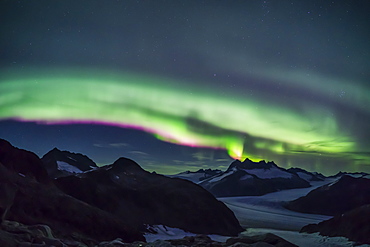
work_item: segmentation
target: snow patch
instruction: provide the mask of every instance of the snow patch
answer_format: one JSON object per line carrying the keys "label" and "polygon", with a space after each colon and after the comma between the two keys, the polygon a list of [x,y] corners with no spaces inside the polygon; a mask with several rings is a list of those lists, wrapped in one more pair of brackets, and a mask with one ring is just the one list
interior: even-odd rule
{"label": "snow patch", "polygon": [[[158,239],[163,240],[176,239],[180,239],[186,236],[196,236],[197,234],[192,233],[183,231],[183,230],[176,228],[169,227],[161,225],[155,225],[150,227],[152,229],[156,231],[158,233],[146,233],[144,236],[147,242],[153,242]],[[220,242],[226,242],[226,240],[231,237],[229,237],[218,235],[208,235],[212,240]]]}
{"label": "snow patch", "polygon": [[58,165],[57,169],[62,171],[66,171],[72,173],[83,173],[83,171],[82,171],[76,167],[69,164],[65,162],[61,161],[57,161],[57,167]]}
{"label": "snow patch", "polygon": [[330,183],[329,185],[328,183],[328,187],[330,187],[338,182],[340,179],[339,179],[335,180],[335,181]]}
{"label": "snow patch", "polygon": [[211,182],[217,182],[228,176],[232,175],[235,171],[236,170],[232,170],[230,171],[225,173],[220,176],[212,178],[212,179],[207,182],[213,183]]}
{"label": "snow patch", "polygon": [[72,160],[77,161],[77,160],[71,157],[67,156],[68,158]]}
{"label": "snow patch", "polygon": [[281,170],[277,168],[273,167],[269,169],[244,169],[246,172],[257,176],[258,177],[262,179],[282,178],[291,178],[292,176],[292,174]]}
{"label": "snow patch", "polygon": [[310,181],[312,178],[312,176],[303,172],[297,172],[297,175],[301,178],[307,181]]}

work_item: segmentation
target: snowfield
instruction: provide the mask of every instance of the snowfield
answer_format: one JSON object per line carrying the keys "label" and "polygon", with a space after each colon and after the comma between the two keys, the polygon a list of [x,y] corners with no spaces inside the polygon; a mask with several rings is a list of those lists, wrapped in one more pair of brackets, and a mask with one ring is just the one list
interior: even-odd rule
{"label": "snowfield", "polygon": [[286,201],[290,201],[305,195],[310,191],[318,187],[331,182],[336,179],[329,179],[325,181],[315,182],[310,183],[314,186],[307,188],[285,190],[268,194],[261,196],[251,196],[233,197],[217,198],[223,202],[232,210],[242,226],[248,228],[268,228],[273,229],[298,231],[307,224],[318,223],[324,220],[331,218],[331,216],[307,214],[291,211],[285,208],[281,205]]}

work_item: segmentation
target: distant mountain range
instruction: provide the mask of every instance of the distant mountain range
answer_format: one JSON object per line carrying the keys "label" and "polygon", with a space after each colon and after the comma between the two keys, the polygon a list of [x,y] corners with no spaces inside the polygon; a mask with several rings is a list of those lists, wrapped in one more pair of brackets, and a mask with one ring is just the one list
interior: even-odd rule
{"label": "distant mountain range", "polygon": [[255,196],[286,189],[301,188],[309,187],[310,185],[309,181],[315,181],[323,179],[321,174],[316,174],[310,173],[301,169],[291,169],[287,170],[276,165],[275,163],[262,161],[256,162],[247,159],[242,162],[238,160],[233,161],[225,172],[215,171],[200,170],[193,173],[181,173],[173,176],[186,179],[193,181],[199,178],[201,178],[196,182],[217,197],[244,196]]}
{"label": "distant mountain range", "polygon": [[[243,162],[236,160],[230,164],[229,168],[224,173],[220,170],[202,169],[194,172],[188,171],[173,175],[167,175],[167,177],[184,179],[200,185],[217,197],[259,195],[286,189],[310,187],[310,181],[321,181],[326,178],[322,174],[316,173],[311,173],[299,168],[291,168],[287,170],[276,165],[275,163],[262,161],[256,162],[247,159]],[[56,149],[53,149],[41,158],[50,177],[55,178],[59,178],[71,175],[80,176],[88,176],[83,173],[87,171],[92,171],[97,168],[96,164],[86,156]]]}

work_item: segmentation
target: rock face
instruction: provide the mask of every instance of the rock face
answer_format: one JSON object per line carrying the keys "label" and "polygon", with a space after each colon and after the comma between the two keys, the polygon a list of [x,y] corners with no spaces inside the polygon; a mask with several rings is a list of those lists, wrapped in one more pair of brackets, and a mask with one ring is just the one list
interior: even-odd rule
{"label": "rock face", "polygon": [[266,163],[265,161],[255,162],[247,159],[243,162],[237,160],[232,163],[226,171],[209,179],[206,179],[199,184],[209,191],[217,197],[242,196],[254,196],[263,195],[268,193],[286,189],[301,188],[309,187],[310,186],[309,182],[290,172],[285,169],[278,167],[275,163],[271,162]]}
{"label": "rock face", "polygon": [[310,192],[305,196],[290,202],[286,205],[286,208],[295,211],[306,213],[329,215],[332,216],[343,213],[366,204],[370,204],[370,179],[362,178],[356,178],[345,175],[335,182],[327,185],[322,186]]}
{"label": "rock face", "polygon": [[51,178],[55,178],[64,176],[68,176],[77,173],[83,172],[97,168],[96,163],[86,156],[78,153],[73,153],[66,151],[61,151],[55,147],[54,149],[50,151],[41,158],[42,162],[48,173]]}
{"label": "rock face", "polygon": [[124,158],[120,158],[113,164],[88,172],[76,176],[60,177],[56,181],[57,186],[66,193],[89,204],[111,213],[133,226],[139,227],[144,224],[163,225],[177,228],[196,233],[207,234],[236,235],[243,230],[239,224],[232,211],[227,208],[223,203],[217,200],[207,191],[201,187],[191,182],[182,179],[174,178],[170,178],[145,171],[138,164],[131,160]]}
{"label": "rock face", "polygon": [[343,236],[347,238],[360,244],[370,244],[370,208],[370,204],[368,204],[354,209],[350,211],[340,215],[338,215],[328,220],[321,222],[318,224],[311,224],[306,226],[301,229],[301,232],[306,232],[311,233],[316,232],[320,232],[321,235],[330,236]]}

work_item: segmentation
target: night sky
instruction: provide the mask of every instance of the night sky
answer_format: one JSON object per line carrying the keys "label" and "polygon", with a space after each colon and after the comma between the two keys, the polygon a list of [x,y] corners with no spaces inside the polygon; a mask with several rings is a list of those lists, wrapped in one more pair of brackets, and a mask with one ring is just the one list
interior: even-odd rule
{"label": "night sky", "polygon": [[40,157],[53,148],[86,154],[100,165],[113,163],[120,156],[132,158],[146,169],[163,173],[172,173],[203,168],[225,169],[234,158],[273,161],[283,167],[298,167],[330,175],[340,171],[370,171],[370,1],[112,1],[32,1],[0,1],[0,136],[18,147],[33,151]]}

